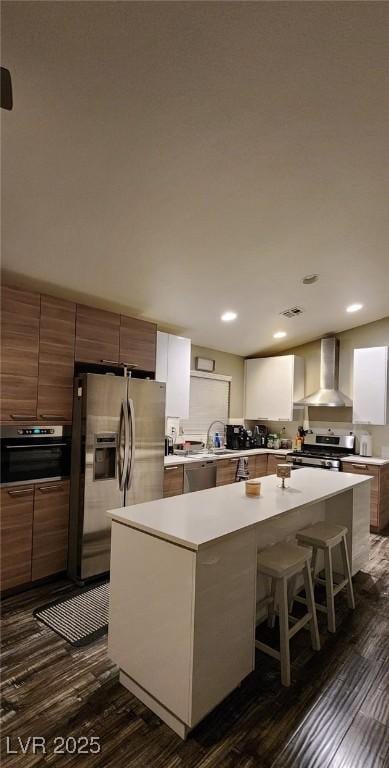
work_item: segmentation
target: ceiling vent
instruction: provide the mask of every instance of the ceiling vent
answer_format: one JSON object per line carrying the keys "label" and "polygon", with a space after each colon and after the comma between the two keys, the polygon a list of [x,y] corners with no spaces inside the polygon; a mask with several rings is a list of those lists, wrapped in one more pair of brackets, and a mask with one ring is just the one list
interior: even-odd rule
{"label": "ceiling vent", "polygon": [[293,318],[302,314],[304,310],[300,307],[293,307],[282,312],[279,314],[287,318]]}

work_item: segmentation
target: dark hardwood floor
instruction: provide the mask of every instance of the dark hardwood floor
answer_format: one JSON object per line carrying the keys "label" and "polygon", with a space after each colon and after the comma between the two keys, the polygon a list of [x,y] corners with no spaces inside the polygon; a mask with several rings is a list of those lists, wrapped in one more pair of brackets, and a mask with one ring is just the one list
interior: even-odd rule
{"label": "dark hardwood floor", "polygon": [[[320,654],[310,650],[308,632],[300,632],[292,641],[293,683],[290,689],[281,688],[277,663],[258,652],[255,672],[195,729],[186,742],[182,741],[141,703],[119,685],[117,670],[107,657],[106,637],[83,648],[73,648],[32,617],[32,609],[73,590],[64,580],[8,599],[3,602],[2,744],[4,768],[28,768],[32,766],[76,766],[80,768],[238,768],[382,768],[389,765],[389,537],[374,535],[371,539],[370,563],[355,579],[356,611],[349,613],[343,596],[337,597],[339,629],[335,636],[328,635],[320,615],[322,647]],[[56,755],[51,751],[55,736],[99,736],[102,753],[83,755]],[[6,736],[11,736],[13,750],[17,737],[35,736],[46,737],[47,753],[6,754]]]}

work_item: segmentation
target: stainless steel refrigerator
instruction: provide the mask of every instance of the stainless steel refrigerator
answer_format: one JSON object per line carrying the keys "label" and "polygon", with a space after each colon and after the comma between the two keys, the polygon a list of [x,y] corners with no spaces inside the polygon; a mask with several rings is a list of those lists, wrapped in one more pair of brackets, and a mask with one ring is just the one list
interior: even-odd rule
{"label": "stainless steel refrigerator", "polygon": [[157,381],[88,373],[76,378],[74,391],[70,510],[69,555],[68,574],[79,583],[109,571],[110,555],[110,521],[107,515],[107,510],[135,504],[163,497],[164,434],[165,430],[165,385]]}

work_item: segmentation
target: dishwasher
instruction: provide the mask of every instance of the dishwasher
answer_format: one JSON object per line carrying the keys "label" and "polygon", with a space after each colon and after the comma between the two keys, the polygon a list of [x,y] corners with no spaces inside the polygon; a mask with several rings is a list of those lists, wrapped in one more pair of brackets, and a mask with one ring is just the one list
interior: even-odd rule
{"label": "dishwasher", "polygon": [[184,493],[188,493],[214,487],[216,486],[216,461],[211,460],[209,461],[201,461],[192,463],[184,466]]}

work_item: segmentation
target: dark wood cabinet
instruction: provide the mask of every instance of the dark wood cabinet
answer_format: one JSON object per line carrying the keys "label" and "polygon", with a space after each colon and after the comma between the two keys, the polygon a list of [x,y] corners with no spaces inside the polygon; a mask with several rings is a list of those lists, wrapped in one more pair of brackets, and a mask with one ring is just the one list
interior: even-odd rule
{"label": "dark wood cabinet", "polygon": [[266,476],[267,472],[268,458],[267,454],[259,454],[255,456],[256,464],[256,477],[261,477]]}
{"label": "dark wood cabinet", "polygon": [[342,462],[342,471],[356,474],[369,475],[373,477],[371,484],[370,511],[370,527],[373,532],[377,532],[384,529],[389,523],[389,464],[383,465],[376,465],[367,463],[354,462],[356,463]]}
{"label": "dark wood cabinet", "polygon": [[78,304],[76,318],[76,336],[75,357],[76,361],[100,364],[105,363],[119,364],[120,360],[119,353],[120,315],[110,312]]}
{"label": "dark wood cabinet", "polygon": [[247,456],[248,468],[248,474],[250,479],[252,479],[256,477],[256,456]]}
{"label": "dark wood cabinet", "polygon": [[218,486],[228,484],[235,482],[239,458],[235,458],[221,459],[216,462],[217,469],[216,472],[216,485]]}
{"label": "dark wood cabinet", "polygon": [[156,362],[156,349],[157,325],[142,320],[124,316],[122,315],[120,319],[120,361],[135,366],[140,369],[150,372],[155,372]]}
{"label": "dark wood cabinet", "polygon": [[33,525],[32,564],[32,581],[66,570],[67,565],[69,509],[69,480],[37,484],[35,490]]}
{"label": "dark wood cabinet", "polygon": [[277,465],[280,463],[285,463],[286,459],[285,455],[279,454],[268,454],[267,461],[267,475],[275,474],[277,469]]}
{"label": "dark wood cabinet", "polygon": [[72,418],[74,362],[76,305],[74,303],[42,295],[41,300],[39,358],[38,395],[37,418],[43,422],[60,423],[71,422]]}
{"label": "dark wood cabinet", "polygon": [[164,478],[163,493],[164,497],[169,497],[182,494],[183,492],[183,465],[176,465],[172,466],[165,466],[164,471]]}
{"label": "dark wood cabinet", "polygon": [[1,488],[1,522],[0,526],[1,542],[0,590],[7,590],[30,582],[31,578],[32,537],[33,521],[34,487],[21,485],[8,488]]}
{"label": "dark wood cabinet", "polygon": [[1,322],[2,326],[1,343],[1,421],[11,423],[21,421],[28,422],[36,419],[37,386],[38,378],[39,329],[40,309],[40,295],[3,285],[2,291]]}

